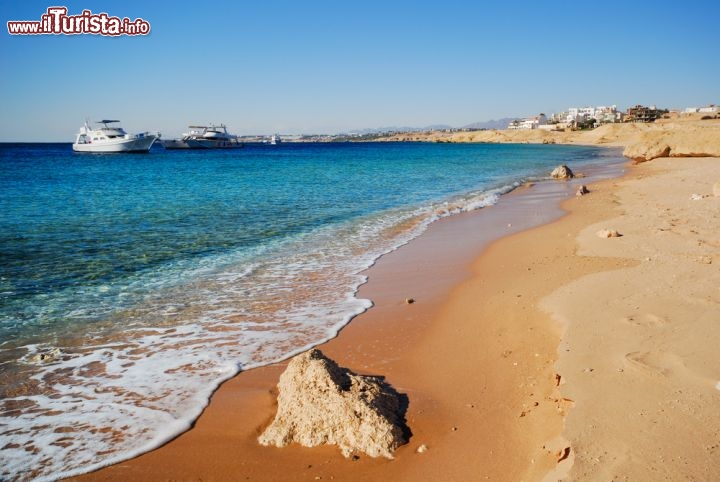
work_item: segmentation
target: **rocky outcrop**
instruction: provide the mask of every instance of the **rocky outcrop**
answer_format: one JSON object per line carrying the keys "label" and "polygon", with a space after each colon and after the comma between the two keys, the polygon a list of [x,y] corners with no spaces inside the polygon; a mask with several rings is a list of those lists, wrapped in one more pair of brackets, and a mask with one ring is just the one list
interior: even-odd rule
{"label": "rocky outcrop", "polygon": [[447,142],[567,144],[616,146],[625,148],[624,155],[637,162],[641,162],[663,156],[676,157],[720,157],[720,120],[700,120],[683,116],[676,116],[670,119],[662,119],[652,123],[627,123],[605,124],[595,129],[578,131],[548,131],[544,129],[488,130],[449,133],[437,131],[423,133],[405,134],[383,137],[383,141],[406,141],[413,140],[429,142],[441,140]]}
{"label": "rocky outcrop", "polygon": [[626,147],[623,152],[624,156],[631,159],[636,163],[643,162],[662,157],[667,157],[670,155],[671,149],[669,145],[661,141],[652,141],[633,144]]}
{"label": "rocky outcrop", "polygon": [[570,179],[574,177],[574,173],[572,171],[568,166],[564,165],[560,165],[552,171],[551,176],[554,179]]}
{"label": "rocky outcrop", "polygon": [[258,440],[261,444],[282,447],[294,442],[310,447],[326,444],[336,444],[346,458],[357,452],[371,456],[393,458],[393,451],[405,442],[401,396],[380,378],[357,375],[339,366],[316,348],[293,358],[279,380],[278,409],[274,420],[260,436]]}
{"label": "rocky outcrop", "polygon": [[648,130],[642,133],[635,139],[627,144],[623,152],[624,156],[629,158],[636,162],[643,162],[662,157],[720,157],[720,125],[715,123],[689,125],[680,123],[656,126],[655,130]]}

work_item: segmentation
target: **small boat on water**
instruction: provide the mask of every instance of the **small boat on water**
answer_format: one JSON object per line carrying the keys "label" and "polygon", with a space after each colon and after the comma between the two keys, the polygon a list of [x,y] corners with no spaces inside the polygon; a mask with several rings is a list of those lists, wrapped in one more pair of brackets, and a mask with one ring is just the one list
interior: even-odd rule
{"label": "small boat on water", "polygon": [[243,147],[243,143],[239,141],[236,135],[229,134],[225,125],[221,124],[219,125],[197,126],[189,126],[189,132],[185,133],[181,139],[176,139],[161,141],[162,145],[167,149],[205,149],[234,148]]}
{"label": "small boat on water", "polygon": [[81,152],[119,153],[126,152],[148,152],[156,139],[160,139],[160,133],[154,133],[146,132],[135,134],[129,134],[120,126],[113,126],[109,125],[121,122],[118,120],[102,120],[96,123],[103,126],[92,129],[86,119],[84,124],[80,129],[72,146],[74,151]]}
{"label": "small boat on water", "polygon": [[279,135],[277,134],[275,134],[271,136],[270,141],[269,143],[272,145],[276,145],[281,143],[282,141]]}

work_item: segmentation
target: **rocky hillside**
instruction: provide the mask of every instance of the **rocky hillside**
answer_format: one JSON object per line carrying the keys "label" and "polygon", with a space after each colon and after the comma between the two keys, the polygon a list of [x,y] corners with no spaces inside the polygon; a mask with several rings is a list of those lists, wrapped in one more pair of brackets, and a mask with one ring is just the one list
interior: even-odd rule
{"label": "rocky hillside", "polygon": [[398,134],[387,139],[393,141],[508,143],[528,143],[598,145],[625,147],[624,155],[637,163],[659,157],[720,157],[720,120],[672,119],[674,120],[647,124],[639,123],[607,124],[592,130],[582,131],[510,130],[495,130],[447,133],[442,132]]}

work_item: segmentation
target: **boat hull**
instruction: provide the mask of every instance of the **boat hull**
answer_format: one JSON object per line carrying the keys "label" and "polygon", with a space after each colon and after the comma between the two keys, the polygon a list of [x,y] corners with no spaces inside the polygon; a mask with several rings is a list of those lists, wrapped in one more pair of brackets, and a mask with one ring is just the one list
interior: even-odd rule
{"label": "boat hull", "polygon": [[73,150],[77,152],[112,153],[148,152],[155,141],[159,136],[155,134],[144,134],[130,138],[114,139],[110,139],[106,141],[98,141],[90,143],[73,143]]}
{"label": "boat hull", "polygon": [[162,141],[161,144],[167,149],[230,149],[243,147],[242,143],[235,141],[220,141],[201,139],[192,139],[182,140],[175,139]]}

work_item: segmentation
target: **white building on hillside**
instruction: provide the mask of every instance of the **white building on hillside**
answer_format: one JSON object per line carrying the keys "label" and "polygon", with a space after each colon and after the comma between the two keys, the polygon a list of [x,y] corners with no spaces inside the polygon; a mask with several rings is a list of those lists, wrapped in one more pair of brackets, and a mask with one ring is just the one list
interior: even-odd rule
{"label": "white building on hillside", "polygon": [[569,108],[565,116],[564,121],[568,124],[584,122],[590,119],[594,119],[599,123],[615,122],[620,120],[616,105],[610,106],[599,106],[593,107],[589,106],[580,108],[574,107]]}
{"label": "white building on hillside", "polygon": [[568,114],[566,118],[566,123],[579,122],[584,121],[592,117],[593,119],[595,110],[593,107],[584,107],[580,108],[574,107],[568,108]]}
{"label": "white building on hillside", "polygon": [[547,120],[546,115],[542,113],[537,116],[529,118],[515,120],[509,123],[507,129],[537,129],[541,125],[547,125]]}
{"label": "white building on hillside", "polygon": [[706,107],[689,107],[684,110],[685,113],[700,113],[715,114],[720,112],[720,107],[712,104]]}

